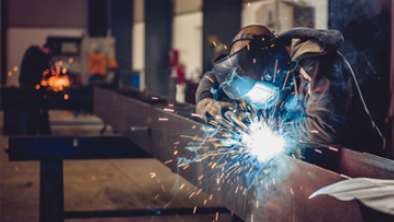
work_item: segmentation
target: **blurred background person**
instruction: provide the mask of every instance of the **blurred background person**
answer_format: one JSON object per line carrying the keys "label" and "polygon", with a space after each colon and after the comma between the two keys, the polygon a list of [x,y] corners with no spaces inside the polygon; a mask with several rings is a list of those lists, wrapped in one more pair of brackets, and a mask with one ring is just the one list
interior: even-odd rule
{"label": "blurred background person", "polygon": [[[20,87],[25,90],[31,91],[36,90],[36,86],[40,84],[40,81],[44,71],[50,68],[50,62],[53,57],[55,53],[54,45],[47,42],[42,46],[32,46],[27,49],[23,57],[21,65],[21,69],[19,79]],[[41,135],[51,135],[49,120],[48,110],[31,110],[27,111],[27,135],[37,135],[38,133]]]}

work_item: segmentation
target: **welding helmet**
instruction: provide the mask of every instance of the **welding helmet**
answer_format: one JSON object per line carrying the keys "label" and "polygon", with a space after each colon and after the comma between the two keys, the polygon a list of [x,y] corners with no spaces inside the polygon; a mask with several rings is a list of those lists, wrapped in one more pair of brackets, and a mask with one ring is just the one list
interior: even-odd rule
{"label": "welding helmet", "polygon": [[260,109],[267,109],[279,103],[285,96],[286,92],[292,89],[292,71],[295,65],[291,61],[290,57],[284,45],[279,39],[274,36],[262,35],[255,35],[247,33],[241,33],[241,35],[236,37],[234,41],[245,39],[251,40],[246,46],[233,54],[229,55],[222,55],[216,58],[213,63],[214,71],[217,79],[220,85],[221,90],[230,98],[236,100],[243,99],[254,107]]}

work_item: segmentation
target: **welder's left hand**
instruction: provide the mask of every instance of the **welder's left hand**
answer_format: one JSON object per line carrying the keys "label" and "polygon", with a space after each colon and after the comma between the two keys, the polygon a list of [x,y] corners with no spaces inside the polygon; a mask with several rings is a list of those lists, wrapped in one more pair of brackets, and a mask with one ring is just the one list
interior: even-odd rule
{"label": "welder's left hand", "polygon": [[206,123],[209,119],[213,120],[217,120],[222,118],[222,116],[220,116],[221,113],[226,111],[227,110],[231,110],[235,108],[236,104],[228,102],[220,101],[215,101],[214,99],[210,98],[204,98],[196,104],[196,111]]}

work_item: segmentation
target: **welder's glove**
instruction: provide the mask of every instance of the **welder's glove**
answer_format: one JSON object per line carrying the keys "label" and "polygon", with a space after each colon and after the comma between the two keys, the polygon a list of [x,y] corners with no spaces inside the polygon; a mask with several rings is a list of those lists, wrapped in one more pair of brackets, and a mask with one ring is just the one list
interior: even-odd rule
{"label": "welder's glove", "polygon": [[208,122],[208,120],[221,119],[223,114],[228,110],[232,110],[236,107],[235,103],[226,102],[222,101],[215,101],[214,99],[210,98],[204,98],[196,104],[196,111],[205,122]]}

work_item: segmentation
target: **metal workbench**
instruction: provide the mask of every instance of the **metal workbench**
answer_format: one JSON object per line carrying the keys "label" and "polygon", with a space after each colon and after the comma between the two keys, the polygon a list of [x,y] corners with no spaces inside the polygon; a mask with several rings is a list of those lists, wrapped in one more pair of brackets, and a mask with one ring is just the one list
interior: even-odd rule
{"label": "metal workbench", "polygon": [[[91,89],[83,87],[74,87],[67,90],[67,92],[47,92],[43,89],[39,90],[26,90],[14,87],[0,87],[0,108],[4,111],[3,132],[4,135],[27,135],[27,112],[34,110],[74,110],[91,112],[92,106],[90,93]],[[68,100],[64,99],[64,94],[68,93]],[[45,97],[43,96],[45,92]]]}

